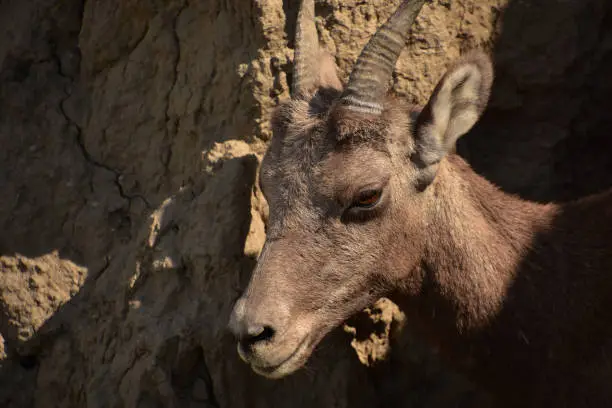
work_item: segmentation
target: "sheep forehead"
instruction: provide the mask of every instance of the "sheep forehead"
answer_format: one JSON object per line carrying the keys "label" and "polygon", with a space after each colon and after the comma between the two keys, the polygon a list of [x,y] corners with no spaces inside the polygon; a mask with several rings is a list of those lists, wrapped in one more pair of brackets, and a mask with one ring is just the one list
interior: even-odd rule
{"label": "sheep forehead", "polygon": [[306,214],[323,201],[333,199],[341,192],[373,182],[391,172],[391,151],[398,142],[405,145],[399,149],[404,150],[412,140],[403,136],[410,127],[411,120],[409,109],[400,104],[389,103],[383,118],[377,121],[365,121],[346,115],[334,115],[334,110],[327,107],[320,111],[313,112],[308,102],[290,100],[281,105],[275,115],[275,131],[261,170],[262,183],[272,212],[277,212],[278,216],[273,215],[271,219],[294,212]]}

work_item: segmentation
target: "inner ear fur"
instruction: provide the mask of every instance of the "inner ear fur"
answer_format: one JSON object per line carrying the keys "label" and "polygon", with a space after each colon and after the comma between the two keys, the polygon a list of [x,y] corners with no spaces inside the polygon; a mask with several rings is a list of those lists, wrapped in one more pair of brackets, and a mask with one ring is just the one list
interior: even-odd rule
{"label": "inner ear fur", "polygon": [[488,102],[493,79],[493,68],[489,56],[480,51],[473,51],[463,57],[449,68],[434,90],[427,104],[418,117],[415,126],[415,134],[416,150],[413,158],[415,162],[424,172],[425,183],[430,182],[435,176],[436,165],[448,154],[454,151],[456,141],[473,127],[480,117]]}

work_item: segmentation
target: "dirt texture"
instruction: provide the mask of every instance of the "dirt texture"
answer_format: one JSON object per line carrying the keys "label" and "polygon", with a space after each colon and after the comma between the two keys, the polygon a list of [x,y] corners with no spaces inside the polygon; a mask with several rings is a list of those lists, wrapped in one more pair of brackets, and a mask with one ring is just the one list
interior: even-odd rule
{"label": "dirt texture", "polygon": [[[385,299],[326,338],[305,369],[281,381],[270,381],[255,375],[239,360],[226,326],[231,307],[245,286],[265,237],[266,203],[256,185],[258,163],[270,137],[269,115],[278,102],[287,96],[291,79],[293,36],[298,0],[211,0],[204,2],[181,0],[31,1],[0,0],[0,185],[4,194],[0,204],[0,399],[1,407],[73,408],[220,407],[483,407],[487,398],[438,363],[434,352],[411,337],[410,323]],[[449,62],[471,47],[482,47],[492,52],[497,72],[491,103],[480,124],[459,143],[458,150],[481,173],[507,191],[538,201],[569,200],[612,186],[612,75],[612,3],[606,0],[434,0],[425,5],[394,76],[394,92],[422,106]],[[399,4],[399,0],[317,0],[317,24],[322,44],[335,56],[344,80],[365,41]]]}

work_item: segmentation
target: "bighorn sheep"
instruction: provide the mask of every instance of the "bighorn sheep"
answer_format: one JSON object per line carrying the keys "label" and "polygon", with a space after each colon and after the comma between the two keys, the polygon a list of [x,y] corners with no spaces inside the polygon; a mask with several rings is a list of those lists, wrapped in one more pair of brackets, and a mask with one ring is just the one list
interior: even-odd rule
{"label": "bighorn sheep", "polygon": [[281,104],[273,118],[274,136],[261,165],[260,183],[270,209],[266,242],[247,289],[234,308],[229,326],[238,339],[238,353],[258,374],[279,379],[303,366],[320,340],[334,327],[383,295],[389,295],[408,316],[408,321],[456,365],[499,398],[499,406],[612,406],[612,363],[606,350],[612,350],[612,194],[608,192],[567,204],[536,204],[502,192],[474,172],[453,150],[456,140],[471,129],[487,105],[493,76],[490,58],[479,52],[469,53],[452,66],[442,78],[422,112],[387,95],[394,66],[424,0],[405,1],[364,47],[344,89],[331,58],[319,50],[312,0],[304,0],[298,15],[292,99]]}

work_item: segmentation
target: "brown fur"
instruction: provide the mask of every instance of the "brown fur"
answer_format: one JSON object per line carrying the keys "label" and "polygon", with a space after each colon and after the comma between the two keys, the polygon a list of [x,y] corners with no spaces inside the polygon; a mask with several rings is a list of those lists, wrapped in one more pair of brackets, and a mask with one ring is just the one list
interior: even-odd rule
{"label": "brown fur", "polygon": [[[266,244],[245,294],[237,303],[229,325],[239,339],[239,354],[257,372],[274,379],[288,375],[302,366],[323,336],[344,320],[383,295],[391,295],[410,317],[408,321],[457,365],[499,397],[500,406],[602,407],[612,405],[612,389],[606,381],[612,377],[612,366],[607,359],[612,337],[612,192],[564,205],[529,203],[502,192],[473,172],[463,160],[452,153],[456,139],[469,130],[485,107],[493,77],[489,58],[474,52],[451,67],[420,114],[399,100],[387,99],[382,116],[357,114],[336,103],[341,90],[328,84],[309,98],[284,102],[273,119],[275,133],[261,167],[261,184],[270,208]],[[353,206],[366,191],[381,190],[380,204],[366,211]]]}
{"label": "brown fur", "polygon": [[612,250],[612,197],[610,192],[562,206],[529,203],[501,192],[477,175],[458,157],[450,156],[444,162],[434,186],[441,206],[434,208],[423,258],[417,276],[422,277],[407,288],[398,289],[393,297],[408,315],[411,322],[456,365],[497,395],[505,406],[536,406],[581,407],[609,406],[612,402],[612,390],[606,383],[612,375],[612,366],[606,355],[612,351]]}

